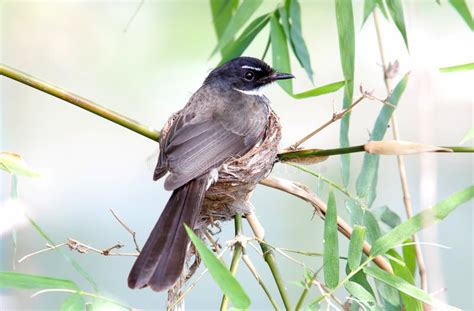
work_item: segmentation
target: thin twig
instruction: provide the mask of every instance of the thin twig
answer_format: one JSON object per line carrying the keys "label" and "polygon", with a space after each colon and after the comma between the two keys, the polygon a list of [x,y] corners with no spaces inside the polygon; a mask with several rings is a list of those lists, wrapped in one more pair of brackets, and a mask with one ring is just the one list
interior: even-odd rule
{"label": "thin twig", "polygon": [[139,254],[141,251],[136,239],[136,232],[129,227],[124,221],[122,221],[115,211],[112,209],[110,209],[110,211],[114,217],[122,226],[125,230],[129,232],[132,236],[135,247],[135,248]]}
{"label": "thin twig", "polygon": [[[407,217],[410,218],[413,216],[413,211],[411,203],[411,198],[403,156],[397,154],[397,160],[402,188],[403,194],[403,200]],[[392,75],[388,73],[388,67],[386,66],[386,62],[379,19],[377,10],[373,10],[374,23],[376,31],[379,50],[382,63],[384,78],[387,94],[391,93],[390,79]],[[422,289],[427,292],[428,288],[425,264],[421,248],[418,244],[415,244],[415,250]],[[395,140],[399,140],[398,123],[394,112],[391,119],[393,136]],[[415,233],[412,237],[413,242],[417,243],[418,238]],[[425,309],[429,308],[425,303]]]}
{"label": "thin twig", "polygon": [[31,257],[47,251],[53,250],[56,248],[61,247],[67,245],[67,242],[52,246],[48,244],[46,244],[47,248],[34,252],[24,256],[16,262],[19,263],[20,263],[27,259]]}
{"label": "thin twig", "polygon": [[[272,273],[274,280],[276,284],[285,307],[288,310],[292,310],[291,304],[278,268],[275,257],[273,253],[271,248],[269,248],[267,244],[263,243],[259,243],[263,253],[264,258]],[[263,228],[258,219],[254,213],[246,214],[246,218],[255,236],[260,240],[264,241],[265,232]]]}

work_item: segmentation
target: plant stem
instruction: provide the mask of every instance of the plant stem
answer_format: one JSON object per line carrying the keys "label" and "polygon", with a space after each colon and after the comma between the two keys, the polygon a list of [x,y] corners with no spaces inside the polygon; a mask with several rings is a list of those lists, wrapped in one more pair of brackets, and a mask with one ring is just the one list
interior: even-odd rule
{"label": "plant stem", "polygon": [[270,269],[278,289],[286,310],[292,310],[291,304],[278,268],[275,257],[271,248],[265,243],[264,236],[264,230],[254,213],[246,214],[246,218],[255,235],[258,240],[265,260]]}
{"label": "plant stem", "polygon": [[23,72],[7,66],[3,64],[0,64],[0,74],[41,91],[49,94],[86,110],[131,130],[139,134],[155,141],[159,141],[160,134],[159,131],[155,130],[136,121],[126,116],[122,115],[82,97],[46,82],[40,80]]}
{"label": "plant stem", "polygon": [[[230,271],[233,276],[235,276],[240,260],[242,256],[242,250],[243,252],[242,245],[238,242],[234,244],[234,249],[230,267]],[[242,234],[242,218],[241,214],[237,214],[234,216],[235,236],[236,238]],[[220,310],[227,310],[229,302],[228,296],[224,295],[223,296],[221,303]]]}
{"label": "plant stem", "polygon": [[[397,155],[397,160],[402,188],[403,194],[403,200],[407,217],[410,218],[413,216],[413,211],[411,202],[411,198],[403,155]],[[377,10],[373,10],[373,15],[380,55],[382,63],[383,72],[387,95],[391,94],[391,88],[389,75],[387,73],[387,66],[384,51],[379,19]],[[425,263],[420,245],[417,243],[418,239],[417,235],[413,233],[412,239],[415,244],[415,251],[420,277],[421,287],[424,291],[428,291]],[[393,136],[395,140],[399,140],[398,122],[394,111],[391,119]],[[429,309],[426,304],[424,309]]]}

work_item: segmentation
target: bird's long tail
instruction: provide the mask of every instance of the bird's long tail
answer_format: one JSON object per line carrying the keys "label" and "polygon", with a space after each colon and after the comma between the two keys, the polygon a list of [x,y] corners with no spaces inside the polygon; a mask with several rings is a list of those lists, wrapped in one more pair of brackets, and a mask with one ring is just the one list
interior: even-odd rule
{"label": "bird's long tail", "polygon": [[189,182],[174,191],[166,206],[143,248],[132,268],[128,278],[128,286],[133,289],[149,286],[155,291],[160,291],[165,290],[172,286],[178,279],[182,271],[186,257],[187,249],[190,241],[185,230],[184,223],[193,228],[199,215],[206,190],[208,181],[208,175],[206,174]]}

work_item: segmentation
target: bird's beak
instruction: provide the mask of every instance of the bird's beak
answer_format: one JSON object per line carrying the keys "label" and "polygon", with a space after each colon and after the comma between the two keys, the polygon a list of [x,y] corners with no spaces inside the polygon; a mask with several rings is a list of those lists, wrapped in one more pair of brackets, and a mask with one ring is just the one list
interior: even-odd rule
{"label": "bird's beak", "polygon": [[276,72],[270,76],[271,81],[282,80],[295,78],[294,75],[288,73],[284,73]]}

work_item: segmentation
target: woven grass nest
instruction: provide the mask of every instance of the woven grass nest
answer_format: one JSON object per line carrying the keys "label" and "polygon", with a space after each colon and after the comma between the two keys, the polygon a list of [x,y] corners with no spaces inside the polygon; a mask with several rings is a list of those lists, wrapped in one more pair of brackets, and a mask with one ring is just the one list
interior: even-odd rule
{"label": "woven grass nest", "polygon": [[[241,157],[231,159],[224,163],[219,170],[217,182],[212,185],[206,193],[205,199],[202,208],[200,218],[194,229],[199,236],[203,237],[206,230],[211,226],[215,226],[222,222],[231,220],[236,213],[241,213],[243,214],[251,212],[252,206],[247,203],[253,190],[260,181],[269,175],[276,161],[278,152],[278,147],[281,137],[281,125],[278,117],[270,107],[270,113],[267,127],[263,141]],[[199,265],[200,261],[193,247],[189,248],[187,257],[188,257],[187,263],[180,279],[169,291],[168,299],[168,303],[171,304],[179,297],[180,290],[186,281],[192,276]],[[174,119],[175,115],[166,124],[162,132],[166,132]]]}

